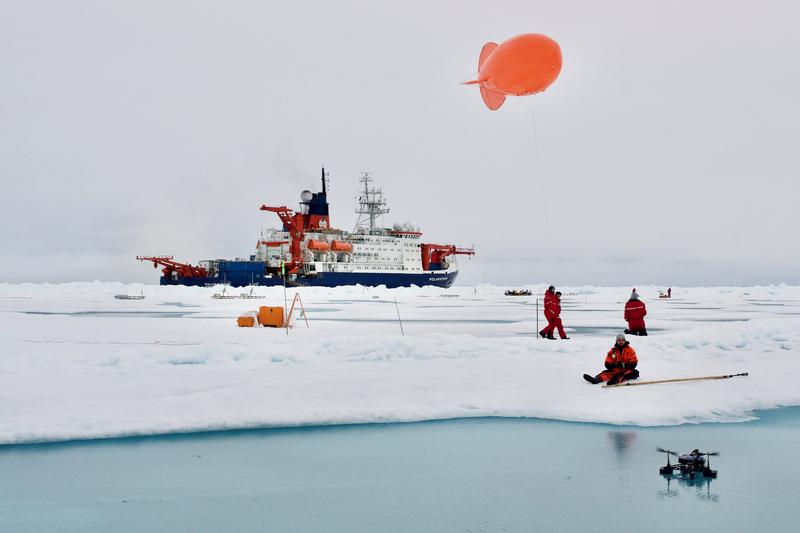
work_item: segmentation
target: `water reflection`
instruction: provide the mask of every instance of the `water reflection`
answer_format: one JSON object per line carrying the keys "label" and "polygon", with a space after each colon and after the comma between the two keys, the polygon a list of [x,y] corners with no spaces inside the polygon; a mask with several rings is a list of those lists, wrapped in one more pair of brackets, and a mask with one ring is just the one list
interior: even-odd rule
{"label": "water reflection", "polygon": [[680,494],[676,490],[672,490],[671,485],[672,480],[672,476],[661,475],[664,478],[666,478],[667,484],[665,489],[658,492],[658,495],[662,498],[667,498],[676,497]]}
{"label": "water reflection", "polygon": [[[636,433],[631,431],[610,431],[606,434],[611,441],[615,453],[616,461],[621,467],[626,463],[632,458],[629,457],[635,443],[636,437]],[[618,478],[620,486],[628,485],[631,482],[629,469],[622,467],[618,473]]]}
{"label": "water reflection", "polygon": [[611,440],[613,444],[615,452],[617,453],[618,458],[624,458],[628,451],[632,449],[636,439],[636,432],[628,431],[609,431],[608,436]]}
{"label": "water reflection", "polygon": [[715,502],[719,502],[719,495],[716,493],[711,493],[710,488],[713,478],[707,478],[701,475],[696,476],[692,478],[686,475],[675,474],[671,475],[661,475],[666,481],[666,488],[658,492],[659,497],[666,499],[676,497],[680,494],[676,489],[678,487],[684,487],[690,490],[694,489],[695,494],[700,500]]}

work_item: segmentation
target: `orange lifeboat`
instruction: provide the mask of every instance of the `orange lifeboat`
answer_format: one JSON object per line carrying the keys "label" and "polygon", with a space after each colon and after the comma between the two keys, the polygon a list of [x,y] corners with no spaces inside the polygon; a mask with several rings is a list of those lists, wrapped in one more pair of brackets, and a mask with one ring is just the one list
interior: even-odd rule
{"label": "orange lifeboat", "polygon": [[352,244],[350,243],[339,241],[334,240],[331,244],[331,250],[337,252],[352,252],[353,248]]}
{"label": "orange lifeboat", "polygon": [[306,242],[307,249],[317,252],[326,252],[330,249],[330,245],[327,242],[311,239]]}

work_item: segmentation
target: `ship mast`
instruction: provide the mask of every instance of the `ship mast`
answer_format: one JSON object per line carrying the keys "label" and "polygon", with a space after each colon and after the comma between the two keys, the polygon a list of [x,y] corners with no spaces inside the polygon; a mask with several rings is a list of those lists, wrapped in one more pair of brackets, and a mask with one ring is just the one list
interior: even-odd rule
{"label": "ship mast", "polygon": [[368,219],[369,227],[369,233],[372,234],[376,231],[376,218],[380,215],[386,214],[390,211],[386,204],[382,194],[382,190],[371,186],[373,179],[370,172],[363,172],[359,181],[363,184],[363,188],[358,199],[358,206],[355,211],[359,216],[356,224],[356,228],[361,228]]}

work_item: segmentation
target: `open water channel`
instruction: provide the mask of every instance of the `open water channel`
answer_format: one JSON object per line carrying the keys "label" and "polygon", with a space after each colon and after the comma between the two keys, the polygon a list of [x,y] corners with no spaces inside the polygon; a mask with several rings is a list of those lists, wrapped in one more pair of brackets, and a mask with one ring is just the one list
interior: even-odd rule
{"label": "open water channel", "polygon": [[[737,424],[710,424],[647,428],[524,419],[470,419],[435,422],[238,431],[0,447],[0,532],[106,532],[161,531],[379,532],[624,531],[796,531],[800,438],[800,407],[759,413],[760,421]],[[704,448],[722,452],[712,463],[720,476],[712,481],[661,477],[657,471],[665,457],[655,451],[657,446],[681,450]]]}

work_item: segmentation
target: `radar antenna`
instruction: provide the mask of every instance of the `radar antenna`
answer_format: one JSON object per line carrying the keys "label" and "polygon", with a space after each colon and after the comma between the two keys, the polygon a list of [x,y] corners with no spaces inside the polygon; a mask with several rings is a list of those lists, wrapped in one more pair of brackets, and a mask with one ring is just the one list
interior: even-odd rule
{"label": "radar antenna", "polygon": [[370,172],[362,172],[362,177],[358,180],[364,185],[358,198],[358,206],[355,211],[359,216],[356,224],[356,228],[361,228],[368,220],[369,226],[369,233],[372,234],[376,229],[376,218],[390,211],[383,196],[381,189],[371,186],[373,179]]}

